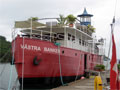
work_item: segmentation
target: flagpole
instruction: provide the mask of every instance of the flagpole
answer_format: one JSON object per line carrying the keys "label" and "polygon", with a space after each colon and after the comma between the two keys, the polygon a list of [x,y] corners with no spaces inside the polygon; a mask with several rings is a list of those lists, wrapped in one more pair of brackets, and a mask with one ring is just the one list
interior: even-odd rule
{"label": "flagpole", "polygon": [[[115,23],[115,17],[114,15],[112,23],[110,24],[111,28],[111,31],[110,40],[108,52],[108,58],[110,58],[111,47],[112,41],[112,35],[114,30],[112,29],[114,29],[113,26]],[[108,67],[109,61],[108,63],[107,61],[106,70]]]}
{"label": "flagpole", "polygon": [[109,49],[108,54],[108,59],[110,55],[111,44],[112,38],[113,29],[112,28],[113,24],[110,24],[111,28],[111,32],[110,39]]}
{"label": "flagpole", "polygon": [[110,25],[111,26],[111,30],[110,41],[109,50],[108,55],[108,59],[110,55],[111,42],[112,38],[111,40],[111,37],[113,33],[113,26],[115,22],[115,18],[114,16],[113,21]]}

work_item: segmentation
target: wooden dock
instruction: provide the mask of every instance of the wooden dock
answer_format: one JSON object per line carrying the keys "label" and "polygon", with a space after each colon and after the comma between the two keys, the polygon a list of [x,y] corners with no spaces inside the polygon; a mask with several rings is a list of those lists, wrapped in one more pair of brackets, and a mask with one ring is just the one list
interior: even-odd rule
{"label": "wooden dock", "polygon": [[94,90],[94,77],[93,77],[89,79],[84,79],[75,81],[68,84],[68,86],[61,86],[50,90]]}
{"label": "wooden dock", "polygon": [[[69,83],[68,86],[61,86],[50,90],[94,90],[94,80],[95,76],[92,76],[88,79],[84,78],[86,79],[82,79]],[[102,84],[106,84],[107,83],[106,78],[110,76],[109,71],[102,71],[104,72],[100,72],[100,75],[102,80]],[[108,88],[108,86],[104,86],[103,90],[108,90],[110,90],[106,88]],[[107,74],[106,75],[106,73],[107,73]]]}

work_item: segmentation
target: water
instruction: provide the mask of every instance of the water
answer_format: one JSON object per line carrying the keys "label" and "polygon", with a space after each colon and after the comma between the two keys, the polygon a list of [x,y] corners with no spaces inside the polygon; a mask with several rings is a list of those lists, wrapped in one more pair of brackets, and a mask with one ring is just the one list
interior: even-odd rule
{"label": "water", "polygon": [[[11,76],[12,80],[10,85],[10,89],[9,90],[20,90],[19,87],[20,85],[18,79],[16,83],[17,76],[17,73],[14,65],[10,65],[9,63],[5,64],[1,64],[0,62],[0,90],[8,90],[9,80],[10,80],[10,75],[11,67],[13,66],[12,70],[13,68],[12,78]],[[51,90],[49,89],[23,89],[26,90]],[[12,89],[14,85],[15,87],[16,85],[16,89]]]}
{"label": "water", "polygon": [[[10,77],[10,73],[12,65],[11,66],[8,62],[7,64],[0,64],[0,90],[8,90],[8,86]],[[10,90],[12,89],[13,85],[15,85],[15,80],[16,82],[17,76],[16,70],[14,64],[13,66],[13,71],[11,79],[12,77],[11,81],[12,79],[10,86]],[[17,85],[17,89],[15,90],[18,90],[19,84],[19,82],[16,83]]]}

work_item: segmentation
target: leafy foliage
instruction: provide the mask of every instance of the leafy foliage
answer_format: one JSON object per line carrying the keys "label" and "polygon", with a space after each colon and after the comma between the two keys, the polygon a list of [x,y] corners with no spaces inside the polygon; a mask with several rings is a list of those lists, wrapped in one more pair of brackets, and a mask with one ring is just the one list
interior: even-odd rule
{"label": "leafy foliage", "polygon": [[32,20],[32,21],[36,21],[40,18],[36,17],[33,17],[28,19],[29,20],[33,19]]}
{"label": "leafy foliage", "polygon": [[95,28],[93,26],[89,25],[88,24],[87,29],[93,32],[95,32]]}
{"label": "leafy foliage", "polygon": [[118,69],[120,72],[120,64],[118,64]]}
{"label": "leafy foliage", "polygon": [[69,24],[73,24],[75,22],[76,18],[76,17],[71,14],[66,17],[67,19],[67,21]]}
{"label": "leafy foliage", "polygon": [[96,65],[95,68],[95,70],[105,70],[105,66],[103,65]]}
{"label": "leafy foliage", "polygon": [[11,53],[11,43],[7,41],[6,42],[6,38],[2,36],[0,36],[0,62],[6,62],[10,61],[12,56]]}
{"label": "leafy foliage", "polygon": [[63,17],[65,16],[60,14],[58,19],[57,19],[59,27],[60,26],[61,26],[67,25],[67,21],[66,23],[67,18],[65,17]]}
{"label": "leafy foliage", "polygon": [[71,14],[66,17],[63,17],[65,16],[60,14],[58,19],[57,19],[59,27],[60,26],[64,26],[68,24],[73,24],[75,22],[76,18],[76,17]]}

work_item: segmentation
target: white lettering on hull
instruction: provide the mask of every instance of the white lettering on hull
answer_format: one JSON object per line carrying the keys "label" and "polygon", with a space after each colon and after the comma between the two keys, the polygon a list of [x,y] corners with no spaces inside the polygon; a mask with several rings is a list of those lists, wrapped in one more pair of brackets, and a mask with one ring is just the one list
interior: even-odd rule
{"label": "white lettering on hull", "polygon": [[59,53],[61,51],[57,49],[44,47],[44,51],[47,52]]}
{"label": "white lettering on hull", "polygon": [[[22,49],[30,50],[41,51],[41,48],[39,46],[27,45],[28,44],[22,45],[23,44],[20,45]],[[57,53],[58,53],[60,52],[61,51],[55,48],[52,48],[44,47],[44,52]]]}
{"label": "white lettering on hull", "polygon": [[22,49],[31,50],[41,51],[41,48],[37,46],[29,45],[25,44],[25,45],[20,44],[22,45],[20,45]]}

